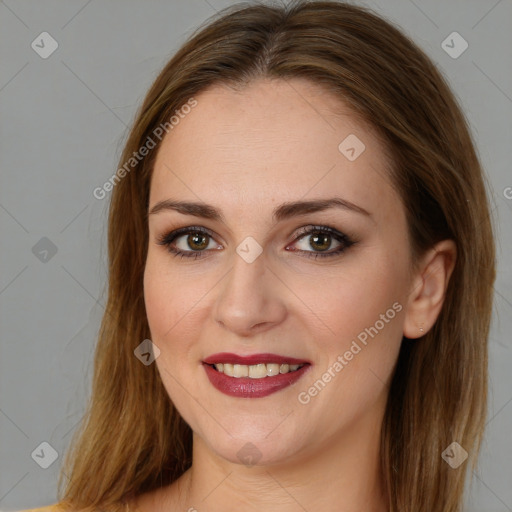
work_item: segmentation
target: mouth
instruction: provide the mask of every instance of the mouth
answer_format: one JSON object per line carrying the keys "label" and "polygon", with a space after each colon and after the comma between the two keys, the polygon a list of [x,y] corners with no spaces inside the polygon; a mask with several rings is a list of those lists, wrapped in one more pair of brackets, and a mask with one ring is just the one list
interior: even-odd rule
{"label": "mouth", "polygon": [[257,354],[249,356],[241,356],[234,354],[222,353],[210,356],[203,361],[203,366],[211,383],[216,389],[229,396],[248,398],[260,398],[274,393],[291,385],[303,376],[311,366],[311,362],[290,357],[271,354]]}

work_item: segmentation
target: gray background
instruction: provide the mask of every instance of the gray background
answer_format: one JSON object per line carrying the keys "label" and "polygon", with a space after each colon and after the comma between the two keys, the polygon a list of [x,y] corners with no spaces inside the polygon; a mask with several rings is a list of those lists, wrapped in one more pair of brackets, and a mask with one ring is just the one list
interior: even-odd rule
{"label": "gray background", "polygon": [[[56,482],[62,456],[81,417],[90,388],[93,351],[105,300],[107,199],[97,201],[91,193],[114,173],[127,130],[143,97],[158,72],[194,28],[219,9],[234,2],[216,0],[158,1],[26,1],[0,0],[0,160],[1,164],[0,217],[2,252],[0,283],[1,347],[0,374],[0,510],[7,511],[46,505],[56,501]],[[499,264],[490,345],[490,402],[487,429],[479,469],[468,478],[467,511],[512,512],[512,376],[511,324],[512,312],[511,231],[512,209],[512,143],[512,0],[414,0],[362,2],[401,26],[428,53],[446,75],[468,116],[482,161],[490,179],[493,212],[498,233]],[[458,31],[470,46],[458,59],[448,55],[440,44],[454,31]],[[45,30],[58,42],[57,51],[43,60],[30,45]],[[60,456],[45,470],[30,455],[44,442],[48,442]]]}

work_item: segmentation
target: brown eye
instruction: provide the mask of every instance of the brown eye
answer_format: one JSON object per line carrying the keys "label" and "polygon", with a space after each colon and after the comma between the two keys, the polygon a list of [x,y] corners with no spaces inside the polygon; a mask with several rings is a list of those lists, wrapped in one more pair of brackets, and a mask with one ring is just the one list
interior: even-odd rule
{"label": "brown eye", "polygon": [[194,250],[201,250],[205,249],[208,245],[208,241],[209,235],[196,233],[188,235],[187,240],[187,245]]}
{"label": "brown eye", "polygon": [[[304,244],[296,250],[303,253],[308,257],[318,258],[319,257],[329,257],[339,255],[351,246],[355,244],[347,235],[327,226],[312,226],[304,228],[300,231],[293,245],[297,245],[297,241]],[[327,252],[331,247],[333,240],[339,244],[334,250]],[[309,236],[309,241],[306,240]]]}
{"label": "brown eye", "polygon": [[310,239],[310,243],[311,247],[320,251],[324,251],[330,248],[331,242],[331,235],[326,234],[322,233],[312,234]]}
{"label": "brown eye", "polygon": [[189,227],[179,229],[166,234],[162,236],[158,239],[157,243],[166,247],[169,252],[175,256],[179,256],[187,258],[192,258],[196,259],[202,257],[208,253],[207,248],[211,245],[210,249],[214,249],[218,247],[214,242],[212,234],[204,228],[200,227]]}

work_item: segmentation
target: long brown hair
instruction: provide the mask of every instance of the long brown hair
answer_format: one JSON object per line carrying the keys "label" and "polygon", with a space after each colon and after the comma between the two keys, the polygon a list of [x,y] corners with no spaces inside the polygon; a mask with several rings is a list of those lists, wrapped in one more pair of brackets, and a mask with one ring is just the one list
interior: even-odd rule
{"label": "long brown hair", "polygon": [[[222,83],[239,88],[258,77],[277,79],[307,78],[351,105],[353,111],[377,130],[392,157],[391,181],[399,192],[406,209],[411,239],[411,252],[416,258],[442,238],[456,241],[457,259],[440,316],[432,329],[420,341],[404,340],[395,369],[382,427],[381,468],[389,499],[389,511],[457,512],[461,509],[468,461],[454,470],[440,455],[455,440],[469,453],[469,461],[475,469],[485,422],[487,398],[487,347],[495,274],[495,246],[484,177],[465,117],[442,75],[425,54],[397,28],[367,8],[331,1],[294,1],[285,6],[259,4],[230,6],[199,28],[166,65],[152,85],[135,120],[119,163],[126,171],[117,174],[111,197],[108,230],[109,270],[108,297],[95,354],[92,394],[80,429],[76,431],[58,482],[61,504],[76,510],[116,510],[126,499],[175,481],[191,464],[191,430],[173,406],[160,379],[156,365],[144,366],[134,355],[134,349],[150,335],[143,298],[143,276],[148,240],[147,212],[151,173],[160,140],[154,137],[156,127],[166,123],[177,110],[209,86]],[[131,156],[147,143],[150,137],[156,145],[148,155],[125,167]]]}

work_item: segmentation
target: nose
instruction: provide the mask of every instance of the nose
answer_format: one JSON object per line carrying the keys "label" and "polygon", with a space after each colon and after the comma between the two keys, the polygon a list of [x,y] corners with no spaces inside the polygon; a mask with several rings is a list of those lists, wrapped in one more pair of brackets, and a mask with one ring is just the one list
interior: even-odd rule
{"label": "nose", "polygon": [[234,254],[232,268],[225,277],[219,291],[213,310],[215,321],[225,329],[241,337],[248,337],[272,328],[284,321],[287,311],[285,301],[286,287],[269,266],[264,251],[252,262],[245,261],[238,253]]}

